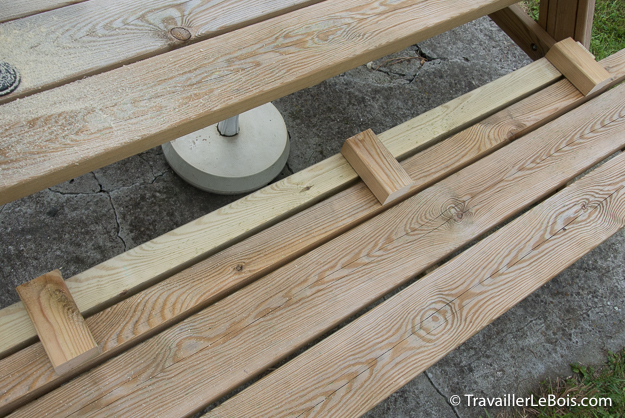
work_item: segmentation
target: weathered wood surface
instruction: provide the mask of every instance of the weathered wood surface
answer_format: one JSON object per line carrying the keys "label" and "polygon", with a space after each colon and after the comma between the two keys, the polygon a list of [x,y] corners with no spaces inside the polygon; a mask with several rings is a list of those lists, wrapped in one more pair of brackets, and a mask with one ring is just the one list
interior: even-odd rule
{"label": "weathered wood surface", "polygon": [[596,0],[579,0],[578,5],[575,33],[574,39],[581,43],[585,48],[590,49],[591,39],[594,17],[596,2]]}
{"label": "weathered wood surface", "polygon": [[[221,297],[254,280],[380,212],[380,207],[365,185],[359,183],[344,192],[329,198],[310,209],[303,211],[239,244],[235,245],[181,273],[130,298],[126,301],[88,319],[104,351],[98,362],[136,342],[149,336],[175,321],[187,317]],[[564,80],[531,97],[527,98],[436,145],[434,149],[428,149],[402,163],[417,180],[411,187],[410,194],[415,193],[458,170],[511,140],[540,126],[582,101],[583,97],[568,81]],[[67,380],[54,377],[45,365],[45,357],[39,345],[34,345],[0,362],[0,376],[20,376],[0,379],[0,409],[1,414]],[[145,324],[137,324],[149,311],[160,312]]]}
{"label": "weathered wood surface", "polygon": [[621,155],[539,205],[390,299],[207,414],[204,418],[258,416],[284,417],[288,416],[309,417],[313,416],[358,417],[393,393],[602,242],[625,226],[625,155]]}
{"label": "weathered wood surface", "polygon": [[370,128],[346,140],[340,152],[382,205],[388,204],[400,198],[409,192],[412,180],[400,164],[386,148]]}
{"label": "weathered wood surface", "polygon": [[0,23],[24,17],[73,4],[82,2],[86,0],[30,0],[26,1],[8,0],[0,0]]}
{"label": "weathered wood surface", "polygon": [[590,48],[591,37],[595,6],[596,0],[540,0],[539,17],[539,23],[542,28],[557,41],[560,41],[570,37],[582,43],[586,48]]}
{"label": "weathered wood surface", "polygon": [[517,5],[513,5],[488,15],[531,59],[536,60],[542,58],[556,42],[547,32],[524,11]]}
{"label": "weathered wood surface", "polygon": [[4,129],[0,134],[0,205],[146,150],[319,82],[365,63],[401,49],[511,4],[514,0],[458,0],[443,2],[413,0],[362,2],[358,0],[336,0],[317,4],[207,40],[12,102],[0,106],[0,124]]}
{"label": "weathered wood surface", "polygon": [[[147,286],[175,273],[235,242],[239,241],[343,189],[356,179],[356,174],[342,157],[337,155],[247,196],[231,204],[137,247],[66,280],[68,286],[82,313],[88,316],[132,294],[135,289]],[[423,114],[380,135],[381,140],[394,156],[400,160],[441,139],[457,132],[548,85],[559,79],[562,75],[544,58]],[[0,352],[4,355],[32,343],[36,333],[22,304],[18,303],[0,310],[0,335],[5,336],[0,342]],[[625,65],[625,60],[610,58],[616,67]]]}
{"label": "weathered wood surface", "polygon": [[[256,0],[203,0],[199,1],[179,0],[155,0],[139,1],[117,0],[90,0],[81,3],[0,25],[0,59],[10,63],[21,73],[22,81],[16,91],[0,98],[0,103],[9,101],[124,65],[203,40],[316,3],[322,0],[274,0],[269,2]],[[180,63],[166,62],[167,68],[178,67]]]}
{"label": "weathered wood surface", "polygon": [[611,76],[602,65],[595,61],[594,57],[586,49],[570,37],[555,44],[545,56],[563,75],[585,95],[588,95],[601,89],[610,81]]}
{"label": "weathered wood surface", "polygon": [[57,417],[71,414],[112,415],[184,415],[196,411],[328,330],[347,317],[394,288],[410,279],[436,261],[508,218],[560,188],[571,178],[625,146],[625,85],[621,85],[435,185],[246,287],[238,292],[72,381],[15,412],[14,416],[30,416],[45,411],[53,411]]}
{"label": "weathered wood surface", "polygon": [[99,354],[100,350],[64,282],[59,269],[45,274],[17,287],[16,289],[35,327],[50,362],[57,374],[62,374],[76,367]]}

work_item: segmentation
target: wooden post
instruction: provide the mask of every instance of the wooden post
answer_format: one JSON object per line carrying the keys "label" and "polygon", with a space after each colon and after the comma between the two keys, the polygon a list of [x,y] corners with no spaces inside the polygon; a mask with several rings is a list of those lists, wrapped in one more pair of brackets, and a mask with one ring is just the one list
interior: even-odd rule
{"label": "wooden post", "polygon": [[590,48],[590,43],[594,13],[595,5],[595,0],[540,0],[539,23],[557,42],[570,37],[583,44],[586,48]]}

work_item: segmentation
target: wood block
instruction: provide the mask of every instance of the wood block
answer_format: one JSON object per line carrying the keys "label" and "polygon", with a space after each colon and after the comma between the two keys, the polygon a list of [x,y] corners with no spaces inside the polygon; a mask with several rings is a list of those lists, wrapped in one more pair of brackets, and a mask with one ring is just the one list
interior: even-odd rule
{"label": "wood block", "polygon": [[100,350],[85,322],[58,269],[17,287],[16,289],[27,310],[56,373],[61,374],[66,372],[99,354]]}
{"label": "wood block", "polygon": [[570,37],[555,44],[545,56],[583,95],[588,95],[599,90],[610,82],[611,76],[604,67],[593,59],[591,54],[580,44]]}
{"label": "wood block", "polygon": [[409,190],[413,180],[374,133],[369,129],[346,140],[341,151],[343,155],[382,205],[387,204],[406,194]]}

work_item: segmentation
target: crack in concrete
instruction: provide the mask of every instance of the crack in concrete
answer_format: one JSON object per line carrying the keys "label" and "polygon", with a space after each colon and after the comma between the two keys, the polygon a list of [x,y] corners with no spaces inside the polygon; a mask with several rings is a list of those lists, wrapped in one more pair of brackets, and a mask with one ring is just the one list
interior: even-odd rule
{"label": "crack in concrete", "polygon": [[5,204],[1,206],[0,209],[0,214],[1,216],[4,211],[7,205],[8,204]]}
{"label": "crack in concrete", "polygon": [[[166,173],[167,175],[167,171],[165,171],[157,175],[152,174],[154,175],[154,176],[153,180],[149,183],[151,184],[154,184],[157,179],[163,177]],[[137,183],[132,186],[128,186],[131,187],[142,185],[141,183]]]}
{"label": "crack in concrete", "polygon": [[98,184],[100,188],[100,193],[105,193],[108,197],[110,203],[114,213],[115,220],[117,227],[117,236],[121,241],[123,245],[125,251],[127,251],[127,244],[121,235],[121,226],[116,208],[113,202],[111,194],[109,191],[104,190],[103,186],[99,180],[94,172],[91,173]]}
{"label": "crack in concrete", "polygon": [[456,407],[449,402],[449,397],[445,395],[442,391],[434,382],[428,370],[427,369],[424,373],[426,377],[432,386],[436,391],[438,394],[444,398],[446,403],[450,406],[454,413],[457,418],[461,418],[461,417]]}

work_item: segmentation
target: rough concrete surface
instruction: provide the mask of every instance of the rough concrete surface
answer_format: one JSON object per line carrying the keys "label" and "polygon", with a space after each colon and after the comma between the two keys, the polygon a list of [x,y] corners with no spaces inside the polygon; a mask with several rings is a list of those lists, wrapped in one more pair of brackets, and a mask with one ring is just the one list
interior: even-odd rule
{"label": "rough concrete surface", "polygon": [[[451,408],[447,398],[452,395],[500,396],[509,393],[525,395],[546,378],[570,374],[569,363],[602,364],[608,349],[614,351],[625,347],[625,285],[623,280],[624,234],[619,232],[396,393],[368,413],[367,417],[471,417],[486,416],[483,408],[462,406]],[[180,180],[167,165],[159,147],[70,181],[0,207],[0,280],[3,287],[0,303],[4,307],[19,300],[13,287],[55,268],[61,268],[64,276],[69,277],[237,199],[242,196],[219,196],[199,191]],[[279,178],[289,175],[339,152],[345,139],[370,127],[379,133],[527,64],[531,61],[486,17],[274,102],[283,115],[290,133],[292,148],[288,163]]]}

